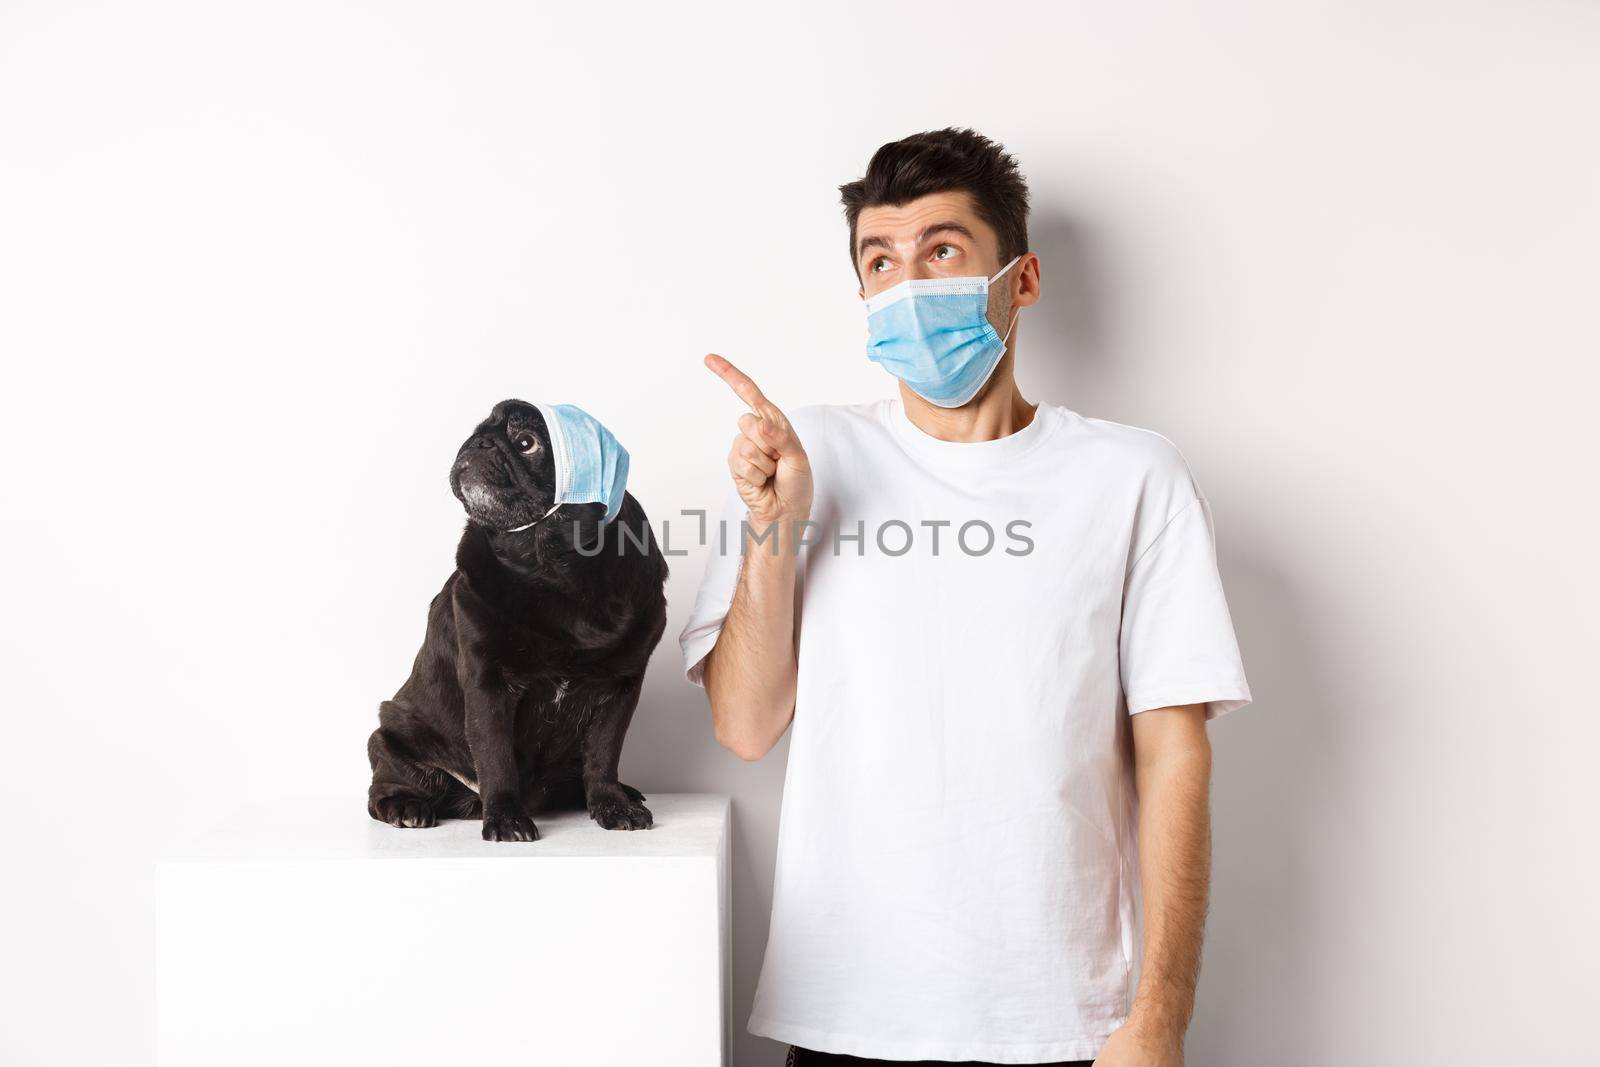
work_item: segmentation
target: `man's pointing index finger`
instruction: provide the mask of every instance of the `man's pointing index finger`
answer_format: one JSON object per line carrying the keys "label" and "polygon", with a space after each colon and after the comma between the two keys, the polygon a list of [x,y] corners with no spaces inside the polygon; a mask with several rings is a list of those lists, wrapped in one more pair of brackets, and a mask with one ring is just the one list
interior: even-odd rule
{"label": "man's pointing index finger", "polygon": [[756,414],[776,422],[781,418],[781,413],[764,395],[753,380],[729,361],[713,352],[707,355],[704,361],[707,367],[720,377]]}

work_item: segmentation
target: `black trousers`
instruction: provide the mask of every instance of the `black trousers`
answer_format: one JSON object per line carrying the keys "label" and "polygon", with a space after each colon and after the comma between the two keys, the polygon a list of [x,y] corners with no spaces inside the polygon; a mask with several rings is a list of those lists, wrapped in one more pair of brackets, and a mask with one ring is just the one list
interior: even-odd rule
{"label": "black trousers", "polygon": [[[824,1065],[836,1065],[854,1067],[861,1065],[883,1065],[887,1067],[1001,1067],[979,1061],[935,1061],[929,1060],[909,1061],[862,1058],[846,1054],[834,1053],[811,1050],[790,1044],[785,1067],[820,1067]],[[1052,1063],[1036,1065],[1036,1067],[1093,1067],[1093,1060],[1057,1061]]]}

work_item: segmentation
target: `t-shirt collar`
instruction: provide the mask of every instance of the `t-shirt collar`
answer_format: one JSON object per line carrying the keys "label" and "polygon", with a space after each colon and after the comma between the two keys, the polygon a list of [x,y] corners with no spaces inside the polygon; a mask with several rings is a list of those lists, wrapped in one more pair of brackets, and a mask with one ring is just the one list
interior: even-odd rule
{"label": "t-shirt collar", "polygon": [[1055,424],[1050,405],[1043,403],[1037,405],[1034,416],[1026,426],[1002,438],[971,442],[947,441],[932,436],[912,422],[906,413],[901,398],[890,398],[884,402],[883,418],[895,438],[911,453],[935,465],[952,464],[981,466],[996,463],[1014,463],[1048,437]]}

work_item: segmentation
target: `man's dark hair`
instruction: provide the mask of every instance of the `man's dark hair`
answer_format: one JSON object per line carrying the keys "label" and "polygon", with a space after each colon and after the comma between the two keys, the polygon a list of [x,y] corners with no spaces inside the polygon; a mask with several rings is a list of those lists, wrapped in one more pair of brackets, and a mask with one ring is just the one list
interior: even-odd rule
{"label": "man's dark hair", "polygon": [[1000,145],[970,129],[951,127],[912,135],[880,147],[870,160],[865,177],[839,187],[849,229],[850,257],[860,279],[856,254],[857,224],[862,209],[879,205],[898,206],[933,193],[965,190],[972,196],[979,217],[997,233],[1001,264],[1028,250],[1027,224],[1029,192],[1015,161]]}

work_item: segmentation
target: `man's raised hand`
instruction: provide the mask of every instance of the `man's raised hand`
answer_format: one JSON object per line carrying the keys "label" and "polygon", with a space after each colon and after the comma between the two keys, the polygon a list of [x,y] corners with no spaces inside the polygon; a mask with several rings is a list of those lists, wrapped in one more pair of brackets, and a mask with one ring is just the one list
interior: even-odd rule
{"label": "man's raised hand", "polygon": [[720,377],[751,410],[739,416],[739,429],[728,455],[729,469],[739,494],[748,510],[753,524],[786,523],[808,520],[812,501],[812,478],[807,454],[786,417],[743,372],[718,354],[708,354],[704,361],[707,367]]}

